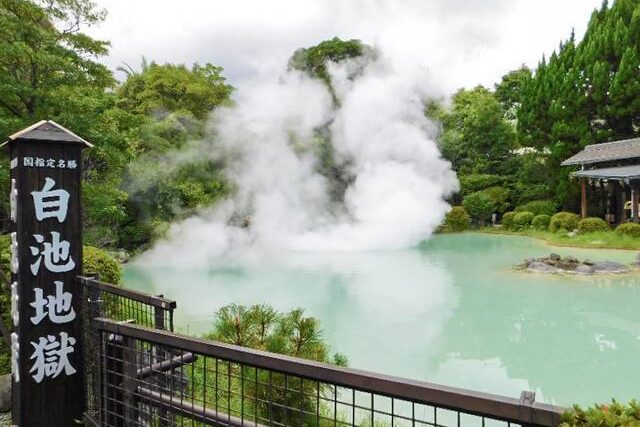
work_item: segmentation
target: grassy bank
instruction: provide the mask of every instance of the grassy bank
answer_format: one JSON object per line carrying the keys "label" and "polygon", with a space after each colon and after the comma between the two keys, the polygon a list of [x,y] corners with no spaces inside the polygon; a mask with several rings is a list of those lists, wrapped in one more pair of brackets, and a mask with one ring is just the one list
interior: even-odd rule
{"label": "grassy bank", "polygon": [[476,230],[479,232],[489,234],[499,234],[524,236],[536,238],[544,240],[547,244],[555,246],[564,247],[615,249],[640,250],[640,239],[624,235],[620,235],[612,231],[602,231],[570,235],[567,233],[556,233],[548,231],[529,229],[519,231],[507,230],[500,228],[486,227]]}

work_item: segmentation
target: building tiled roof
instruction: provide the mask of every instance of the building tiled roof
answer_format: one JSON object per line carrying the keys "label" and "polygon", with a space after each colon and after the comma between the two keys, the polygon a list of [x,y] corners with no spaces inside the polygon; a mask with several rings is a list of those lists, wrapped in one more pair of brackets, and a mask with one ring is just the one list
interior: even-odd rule
{"label": "building tiled roof", "polygon": [[566,160],[562,162],[562,166],[573,165],[583,165],[611,161],[629,159],[640,158],[640,138],[631,139],[591,145],[586,146],[583,150]]}
{"label": "building tiled roof", "polygon": [[29,139],[78,143],[84,144],[89,147],[93,147],[93,145],[79,136],[55,122],[50,120],[42,120],[10,136],[8,140]]}
{"label": "building tiled roof", "polygon": [[578,171],[574,173],[574,176],[582,178],[605,179],[635,179],[640,178],[640,165],[629,165],[627,166],[613,167],[594,169],[587,169]]}

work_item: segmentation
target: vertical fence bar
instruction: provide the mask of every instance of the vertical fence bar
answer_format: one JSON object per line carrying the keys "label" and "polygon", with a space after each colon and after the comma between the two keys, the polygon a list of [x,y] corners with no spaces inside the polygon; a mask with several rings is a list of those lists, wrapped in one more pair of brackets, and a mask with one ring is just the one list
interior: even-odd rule
{"label": "vertical fence bar", "polygon": [[138,400],[135,395],[137,387],[136,383],[137,373],[137,362],[136,345],[135,340],[127,337],[122,337],[122,367],[123,377],[121,382],[122,386],[124,413],[124,425],[127,427],[134,427],[138,425]]}
{"label": "vertical fence bar", "polygon": [[[154,310],[154,325],[156,329],[165,330],[165,321],[166,309],[155,305]],[[158,427],[168,427],[170,423],[175,421],[175,419],[165,408],[160,408],[158,412]],[[155,354],[154,361],[157,362],[167,359],[167,355],[171,354],[161,346],[157,345],[158,346],[152,346]],[[167,388],[168,384],[167,375],[160,375],[157,380],[159,389],[163,390]],[[169,371],[168,377],[170,382],[173,380],[173,371]],[[164,298],[164,294],[159,294],[157,297]]]}
{"label": "vertical fence bar", "polygon": [[106,368],[105,381],[106,401],[104,405],[106,412],[106,418],[107,426],[112,427],[125,427],[124,420],[125,415],[123,393],[120,384],[124,376],[123,355],[123,337],[119,335],[114,335],[110,334],[106,339],[105,348],[106,359],[105,368]]}

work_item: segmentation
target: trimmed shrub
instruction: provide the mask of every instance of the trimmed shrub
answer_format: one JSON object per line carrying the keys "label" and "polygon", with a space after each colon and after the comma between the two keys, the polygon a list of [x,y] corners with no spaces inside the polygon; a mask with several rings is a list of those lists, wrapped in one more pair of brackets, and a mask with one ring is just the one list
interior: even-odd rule
{"label": "trimmed shrub", "polygon": [[516,214],[516,212],[510,211],[512,212],[507,212],[503,214],[502,219],[502,225],[504,229],[509,229],[507,230],[513,229],[514,223],[513,221]]}
{"label": "trimmed shrub", "polygon": [[470,224],[471,219],[465,208],[462,206],[453,206],[451,210],[446,214],[444,223],[447,231],[455,231],[453,232],[462,231],[468,229]]}
{"label": "trimmed shrub", "polygon": [[539,214],[534,217],[531,223],[531,224],[534,229],[541,230],[547,230],[549,226],[550,220],[551,219],[550,215],[544,214]]}
{"label": "trimmed shrub", "polygon": [[483,222],[490,219],[493,212],[495,212],[496,208],[494,201],[490,196],[482,192],[475,192],[464,197],[462,204],[468,213],[474,218]]}
{"label": "trimmed shrub", "polygon": [[112,284],[118,285],[120,282],[122,274],[122,270],[120,265],[116,259],[103,250],[92,246],[84,246],[83,251],[83,271],[85,274],[94,273],[98,273],[101,281]]}
{"label": "trimmed shrub", "polygon": [[561,212],[554,214],[551,218],[549,226],[549,231],[555,232],[561,230],[566,230],[570,231],[576,229],[578,225],[580,219],[578,215],[570,212]]}
{"label": "trimmed shrub", "polygon": [[557,212],[558,208],[557,204],[551,200],[536,200],[538,201],[533,201],[520,205],[515,208],[515,212],[531,212],[535,215],[553,215]]}
{"label": "trimmed shrub", "polygon": [[579,221],[578,226],[578,230],[582,233],[594,232],[601,231],[605,231],[609,230],[609,226],[606,221],[600,218],[594,217],[589,217],[583,219]]}
{"label": "trimmed shrub", "polygon": [[590,427],[611,426],[630,427],[640,425],[640,403],[636,400],[631,400],[627,405],[619,403],[614,400],[611,404],[605,405],[597,405],[584,409],[576,405],[571,408],[562,415],[560,427]]}
{"label": "trimmed shrub", "polygon": [[535,216],[532,212],[519,212],[514,215],[513,221],[513,228],[517,230],[521,230],[531,227],[532,221]]}
{"label": "trimmed shrub", "polygon": [[636,223],[625,223],[618,226],[614,231],[619,235],[624,235],[629,236],[635,238],[640,238],[640,224]]}
{"label": "trimmed shrub", "polygon": [[499,185],[502,183],[503,179],[502,177],[497,175],[483,174],[473,174],[469,175],[460,176],[459,178],[461,190],[460,191],[462,195],[466,195],[485,189]]}

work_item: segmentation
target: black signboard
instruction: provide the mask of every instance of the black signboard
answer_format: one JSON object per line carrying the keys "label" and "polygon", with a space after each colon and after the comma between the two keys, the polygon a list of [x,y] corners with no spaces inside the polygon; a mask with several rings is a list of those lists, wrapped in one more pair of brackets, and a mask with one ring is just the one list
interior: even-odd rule
{"label": "black signboard", "polygon": [[70,426],[82,418],[84,407],[84,369],[83,365],[81,289],[76,277],[82,270],[81,179],[81,149],[91,145],[54,122],[43,121],[10,137],[9,141],[11,176],[11,214],[14,230],[12,234],[12,315],[14,326],[12,337],[13,407],[14,424],[21,426]]}

